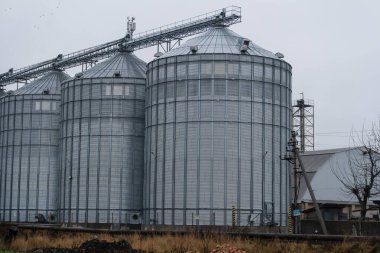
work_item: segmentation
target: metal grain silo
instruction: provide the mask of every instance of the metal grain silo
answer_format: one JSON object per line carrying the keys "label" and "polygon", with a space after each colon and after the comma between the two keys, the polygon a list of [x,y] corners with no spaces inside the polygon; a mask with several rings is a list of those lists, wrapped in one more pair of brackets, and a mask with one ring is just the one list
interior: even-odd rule
{"label": "metal grain silo", "polygon": [[147,81],[144,188],[144,220],[146,224],[193,225],[233,225],[233,210],[235,210],[236,225],[286,225],[289,196],[288,165],[279,158],[285,151],[291,128],[291,66],[283,60],[281,54],[274,54],[260,47],[225,27],[215,27],[205,33],[166,53],[147,65]]}
{"label": "metal grain silo", "polygon": [[44,76],[0,98],[0,186],[0,212],[2,221],[32,222],[37,221],[36,216],[40,214],[47,220],[53,221],[57,211],[59,159],[58,160],[59,138],[60,106],[61,99],[60,90],[60,83],[71,77],[60,71],[52,71]]}
{"label": "metal grain silo", "polygon": [[138,222],[142,206],[143,165],[145,85],[146,64],[130,52],[121,52],[111,58],[82,73],[77,74],[75,78],[62,84],[62,118],[61,141],[62,145],[61,168],[61,222],[72,224],[86,225],[91,224],[121,224]]}

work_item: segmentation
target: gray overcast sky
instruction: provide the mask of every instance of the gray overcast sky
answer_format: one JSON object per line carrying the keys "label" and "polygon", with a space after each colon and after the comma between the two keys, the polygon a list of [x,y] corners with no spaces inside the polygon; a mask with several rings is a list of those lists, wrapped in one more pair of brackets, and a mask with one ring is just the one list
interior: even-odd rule
{"label": "gray overcast sky", "polygon": [[[305,92],[305,97],[315,100],[315,116],[316,148],[320,149],[340,147],[349,145],[349,136],[352,129],[360,131],[369,127],[372,122],[379,122],[380,108],[380,66],[379,62],[380,50],[380,1],[374,0],[318,0],[313,1],[299,0],[262,0],[230,1],[224,0],[206,1],[194,0],[190,1],[176,0],[169,1],[91,0],[86,1],[70,0],[0,0],[0,30],[1,34],[0,47],[0,73],[6,72],[11,67],[19,68],[52,58],[61,53],[65,54],[120,38],[125,35],[127,16],[135,16],[137,23],[137,33],[150,29],[231,5],[242,6],[243,22],[231,27],[235,32],[252,40],[257,44],[273,52],[282,52],[285,56],[285,60],[293,66],[293,99],[299,98],[299,92]],[[138,56],[147,62],[152,60],[155,48],[135,52]]]}

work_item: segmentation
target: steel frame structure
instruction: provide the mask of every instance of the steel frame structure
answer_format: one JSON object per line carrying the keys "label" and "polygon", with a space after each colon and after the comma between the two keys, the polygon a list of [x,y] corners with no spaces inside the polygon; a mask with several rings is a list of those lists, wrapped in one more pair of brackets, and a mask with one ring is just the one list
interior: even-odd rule
{"label": "steel frame structure", "polygon": [[311,100],[302,98],[295,101],[293,105],[293,128],[297,135],[297,139],[299,144],[300,152],[310,151],[314,151],[314,102]]}
{"label": "steel frame structure", "polygon": [[[241,7],[231,6],[225,8],[217,10],[185,20],[137,34],[134,35],[132,40],[128,34],[123,38],[69,54],[65,55],[60,54],[55,58],[29,66],[15,70],[11,69],[7,72],[0,75],[0,87],[13,83],[22,81],[26,82],[30,79],[36,78],[54,69],[59,69],[63,70],[82,65],[95,62],[109,57],[113,55],[118,51],[121,46],[131,51],[142,49],[156,45],[163,48],[162,44],[166,43],[166,51],[171,49],[174,46],[182,39],[205,31],[211,27],[217,25],[229,26],[241,22]],[[176,40],[173,46],[170,43]]]}

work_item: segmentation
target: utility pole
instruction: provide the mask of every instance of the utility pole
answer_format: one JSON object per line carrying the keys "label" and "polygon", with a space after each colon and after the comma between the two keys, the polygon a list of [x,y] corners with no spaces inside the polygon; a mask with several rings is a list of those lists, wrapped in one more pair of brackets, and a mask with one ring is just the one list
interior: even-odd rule
{"label": "utility pole", "polygon": [[299,153],[298,149],[296,147],[295,152],[296,156],[300,165],[305,182],[309,191],[309,193],[311,197],[314,204],[315,210],[321,226],[323,232],[326,236],[328,234],[326,226],[320,210],[319,205],[317,202],[312,188],[308,177],[307,177],[305,168],[302,160]]}
{"label": "utility pole", "polygon": [[[294,165],[293,170],[293,199],[292,208],[293,212],[299,208],[298,203],[298,196],[299,188],[300,174],[302,174],[306,184],[308,190],[313,202],[315,210],[323,232],[327,236],[328,232],[318,204],[315,197],[311,184],[307,175],[305,167],[299,153],[299,149],[297,145],[297,132],[293,131],[289,142],[288,143],[290,150],[288,150],[290,154],[288,154],[282,159],[290,161]],[[295,233],[299,233],[299,219],[297,214],[297,216],[293,214],[294,220],[294,229]]]}
{"label": "utility pole", "polygon": [[297,148],[298,142],[296,138],[296,132],[292,130],[292,135],[288,143],[288,151],[286,155],[282,159],[287,161],[293,165],[293,169],[290,175],[290,183],[292,191],[292,199],[291,204],[289,207],[289,233],[297,234],[300,232],[299,221],[299,216],[295,212],[299,210],[298,199],[300,180],[300,171],[298,167],[297,158],[294,151]]}

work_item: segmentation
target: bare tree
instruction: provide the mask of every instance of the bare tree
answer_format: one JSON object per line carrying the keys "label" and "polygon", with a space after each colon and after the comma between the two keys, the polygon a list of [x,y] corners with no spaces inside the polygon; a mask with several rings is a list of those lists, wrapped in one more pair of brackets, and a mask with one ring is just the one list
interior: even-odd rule
{"label": "bare tree", "polygon": [[355,197],[358,201],[360,206],[360,222],[364,221],[368,210],[368,201],[372,198],[380,195],[380,130],[379,126],[373,125],[370,131],[363,131],[361,135],[353,135],[352,140],[356,148],[352,150],[354,151],[349,153],[347,168],[343,168],[339,165],[333,169],[333,172],[337,178],[343,185],[344,189],[343,190],[348,194]]}

